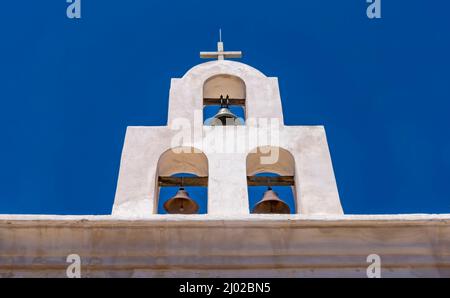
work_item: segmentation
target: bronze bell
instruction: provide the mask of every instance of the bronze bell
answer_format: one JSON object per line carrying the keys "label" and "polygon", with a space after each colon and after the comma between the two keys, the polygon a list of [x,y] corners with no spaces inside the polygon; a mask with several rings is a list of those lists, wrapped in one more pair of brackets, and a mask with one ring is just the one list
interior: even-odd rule
{"label": "bronze bell", "polygon": [[252,213],[261,214],[290,214],[290,209],[288,205],[277,196],[279,195],[270,188],[264,193],[262,200],[258,202],[254,208]]}
{"label": "bronze bell", "polygon": [[170,214],[194,214],[198,212],[199,207],[197,203],[189,197],[189,195],[184,188],[180,188],[174,197],[171,198],[164,203],[164,209]]}

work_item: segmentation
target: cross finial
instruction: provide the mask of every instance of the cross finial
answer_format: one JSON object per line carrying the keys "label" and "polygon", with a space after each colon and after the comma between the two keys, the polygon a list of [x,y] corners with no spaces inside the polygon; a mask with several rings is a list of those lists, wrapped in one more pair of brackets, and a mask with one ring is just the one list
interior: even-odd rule
{"label": "cross finial", "polygon": [[217,58],[219,60],[223,60],[226,58],[241,58],[242,56],[242,52],[240,51],[224,51],[224,45],[222,39],[222,31],[220,28],[219,33],[219,41],[217,44],[217,52],[200,52],[200,57],[204,59],[213,59]]}

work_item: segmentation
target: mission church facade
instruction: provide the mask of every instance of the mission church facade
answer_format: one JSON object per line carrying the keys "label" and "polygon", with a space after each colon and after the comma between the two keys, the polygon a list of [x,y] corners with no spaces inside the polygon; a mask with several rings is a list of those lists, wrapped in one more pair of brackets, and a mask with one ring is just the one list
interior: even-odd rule
{"label": "mission church facade", "polygon": [[[172,79],[169,97],[168,124],[160,127],[128,127],[123,148],[117,189],[111,216],[0,215],[0,277],[65,277],[68,254],[81,256],[81,277],[367,277],[368,256],[380,256],[382,277],[410,276],[431,277],[450,277],[450,215],[343,215],[324,126],[284,126],[282,104],[277,78],[268,77],[251,66],[226,59],[241,57],[241,52],[226,52],[221,40],[216,52],[202,52],[201,57],[215,60],[195,66],[180,79]],[[206,187],[206,212],[199,214],[199,205],[184,187]],[[268,187],[261,200],[252,205],[249,200],[249,186]],[[290,206],[271,187],[289,187],[294,201]],[[163,202],[160,194],[163,187],[175,187],[179,190],[169,199]],[[208,106],[217,107],[217,114],[207,123],[202,110]],[[233,112],[233,106],[243,110],[242,118]]]}

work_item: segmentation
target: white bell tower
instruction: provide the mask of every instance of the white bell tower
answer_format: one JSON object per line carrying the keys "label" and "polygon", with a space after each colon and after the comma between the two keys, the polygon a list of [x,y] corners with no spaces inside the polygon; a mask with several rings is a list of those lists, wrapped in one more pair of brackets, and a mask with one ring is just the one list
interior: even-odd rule
{"label": "white bell tower", "polygon": [[[217,52],[202,52],[200,57],[218,59],[192,67],[182,78],[172,79],[169,98],[168,122],[166,126],[156,127],[128,127],[123,149],[119,176],[113,211],[113,215],[129,217],[151,217],[157,214],[160,187],[177,185],[179,179],[172,176],[177,173],[194,173],[198,178],[185,179],[184,183],[208,187],[207,214],[201,216],[251,216],[247,189],[249,185],[264,185],[265,179],[254,175],[265,172],[275,173],[281,176],[271,180],[272,185],[291,185],[296,205],[293,213],[309,215],[343,215],[333,170],[324,127],[320,126],[284,126],[282,106],[277,78],[267,77],[259,71],[245,64],[228,60],[224,58],[241,58],[242,52],[224,52],[224,44],[220,38]],[[217,104],[226,95],[230,104],[242,107],[245,112],[245,125],[238,125],[213,127],[205,125],[202,111],[205,106]]]}

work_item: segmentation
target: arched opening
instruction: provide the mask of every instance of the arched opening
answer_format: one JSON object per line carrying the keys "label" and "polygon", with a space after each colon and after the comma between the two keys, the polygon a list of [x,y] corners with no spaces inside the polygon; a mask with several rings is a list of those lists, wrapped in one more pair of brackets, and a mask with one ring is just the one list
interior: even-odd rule
{"label": "arched opening", "polygon": [[247,155],[246,163],[250,213],[296,214],[295,185],[294,181],[295,169],[295,161],[291,153],[283,148],[270,146],[265,146],[257,148]]}
{"label": "arched opening", "polygon": [[203,87],[203,121],[204,125],[241,125],[245,124],[246,114],[245,108],[246,96],[246,89],[245,82],[240,78],[235,76],[222,74],[211,77],[205,83]]}
{"label": "arched opening", "polygon": [[167,151],[162,154],[158,162],[157,173],[157,190],[155,196],[157,198],[155,207],[159,214],[203,214],[207,213],[207,196],[208,174],[208,161],[206,155],[199,150],[192,147],[178,147]]}

